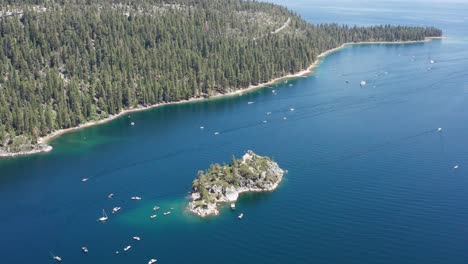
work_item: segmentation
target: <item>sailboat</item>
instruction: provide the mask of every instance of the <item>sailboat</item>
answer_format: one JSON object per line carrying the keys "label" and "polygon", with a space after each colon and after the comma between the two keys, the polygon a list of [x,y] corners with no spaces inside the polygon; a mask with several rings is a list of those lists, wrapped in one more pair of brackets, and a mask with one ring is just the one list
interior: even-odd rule
{"label": "sailboat", "polygon": [[108,217],[104,209],[101,211],[103,212],[103,216],[98,219],[98,221],[103,222],[107,221],[108,219]]}

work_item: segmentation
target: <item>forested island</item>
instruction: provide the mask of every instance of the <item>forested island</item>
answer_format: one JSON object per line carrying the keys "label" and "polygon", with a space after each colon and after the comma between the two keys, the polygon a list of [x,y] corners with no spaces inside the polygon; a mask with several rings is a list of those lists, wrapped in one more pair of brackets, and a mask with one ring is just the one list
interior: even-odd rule
{"label": "forested island", "polygon": [[208,170],[204,171],[199,171],[197,178],[193,181],[192,186],[193,190],[192,195],[192,200],[187,207],[189,211],[199,216],[204,217],[211,215],[219,215],[218,205],[224,203],[237,201],[239,194],[246,192],[257,192],[272,191],[277,188],[283,177],[284,171],[279,167],[277,163],[267,157],[260,156],[249,150],[244,155],[239,161],[233,156],[229,165],[212,164]]}
{"label": "forested island", "polygon": [[87,0],[10,0],[0,3],[0,156],[51,150],[49,146],[40,139],[54,132],[117,115],[124,110],[142,108],[158,104],[224,94],[270,81],[275,78],[301,71],[313,64],[319,54],[347,43],[357,42],[400,41],[421,41],[428,37],[441,37],[442,31],[433,27],[382,26],[356,27],[334,24],[313,25],[306,22],[293,12],[275,4],[236,0],[117,0],[109,1]]}

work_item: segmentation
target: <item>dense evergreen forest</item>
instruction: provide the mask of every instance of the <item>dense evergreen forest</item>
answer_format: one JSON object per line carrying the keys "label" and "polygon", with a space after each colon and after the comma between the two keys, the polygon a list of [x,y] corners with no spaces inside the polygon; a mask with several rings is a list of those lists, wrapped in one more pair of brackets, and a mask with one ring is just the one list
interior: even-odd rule
{"label": "dense evergreen forest", "polygon": [[81,0],[5,0],[0,6],[0,150],[18,151],[25,144],[58,129],[73,127],[91,120],[99,120],[128,108],[224,93],[267,81],[273,78],[296,72],[308,67],[321,52],[338,46],[346,42],[420,40],[430,36],[441,36],[442,32],[432,27],[377,26],[371,27],[351,27],[334,24],[311,25],[297,15],[278,5],[238,0],[137,0],[115,1]]}

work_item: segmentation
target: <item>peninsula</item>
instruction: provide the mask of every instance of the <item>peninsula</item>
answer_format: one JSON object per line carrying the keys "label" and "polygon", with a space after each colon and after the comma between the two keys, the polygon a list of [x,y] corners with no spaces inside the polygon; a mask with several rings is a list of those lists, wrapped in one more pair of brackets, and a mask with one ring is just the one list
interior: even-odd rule
{"label": "peninsula", "polygon": [[279,5],[254,1],[232,0],[177,0],[169,1],[124,0],[106,1],[91,0],[59,1],[13,1],[0,4],[0,43],[0,106],[0,157],[51,151],[48,140],[63,133],[110,120],[124,113],[168,104],[206,99],[265,86],[282,78],[297,76],[310,72],[321,55],[346,43],[423,41],[429,37],[442,37],[442,31],[436,28],[389,25],[362,27],[333,24],[314,25],[306,22],[300,16]]}
{"label": "peninsula", "polygon": [[188,205],[188,210],[193,213],[201,217],[220,214],[218,208],[220,204],[232,202],[236,201],[241,193],[250,192],[261,192],[272,191],[276,189],[283,178],[285,172],[279,167],[277,163],[267,157],[259,156],[249,149],[239,161],[233,156],[230,165],[212,164],[206,172],[199,171],[197,177],[192,184],[193,191],[191,196],[192,200]]}

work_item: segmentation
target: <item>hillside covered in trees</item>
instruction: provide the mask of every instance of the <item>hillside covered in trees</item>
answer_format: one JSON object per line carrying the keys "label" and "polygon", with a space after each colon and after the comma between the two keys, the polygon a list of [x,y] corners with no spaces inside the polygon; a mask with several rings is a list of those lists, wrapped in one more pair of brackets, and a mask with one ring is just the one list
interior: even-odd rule
{"label": "hillside covered in trees", "polygon": [[348,42],[371,41],[395,41],[422,40],[426,37],[441,36],[442,32],[437,28],[395,26],[351,27],[334,24],[313,25],[306,22],[297,15],[278,5],[238,0],[128,0],[124,1],[72,0],[6,0],[0,6],[0,152],[15,152],[31,148],[38,138],[59,129],[74,127],[85,122],[101,119],[129,108],[198,97],[204,97],[243,88],[307,68],[320,53]]}

